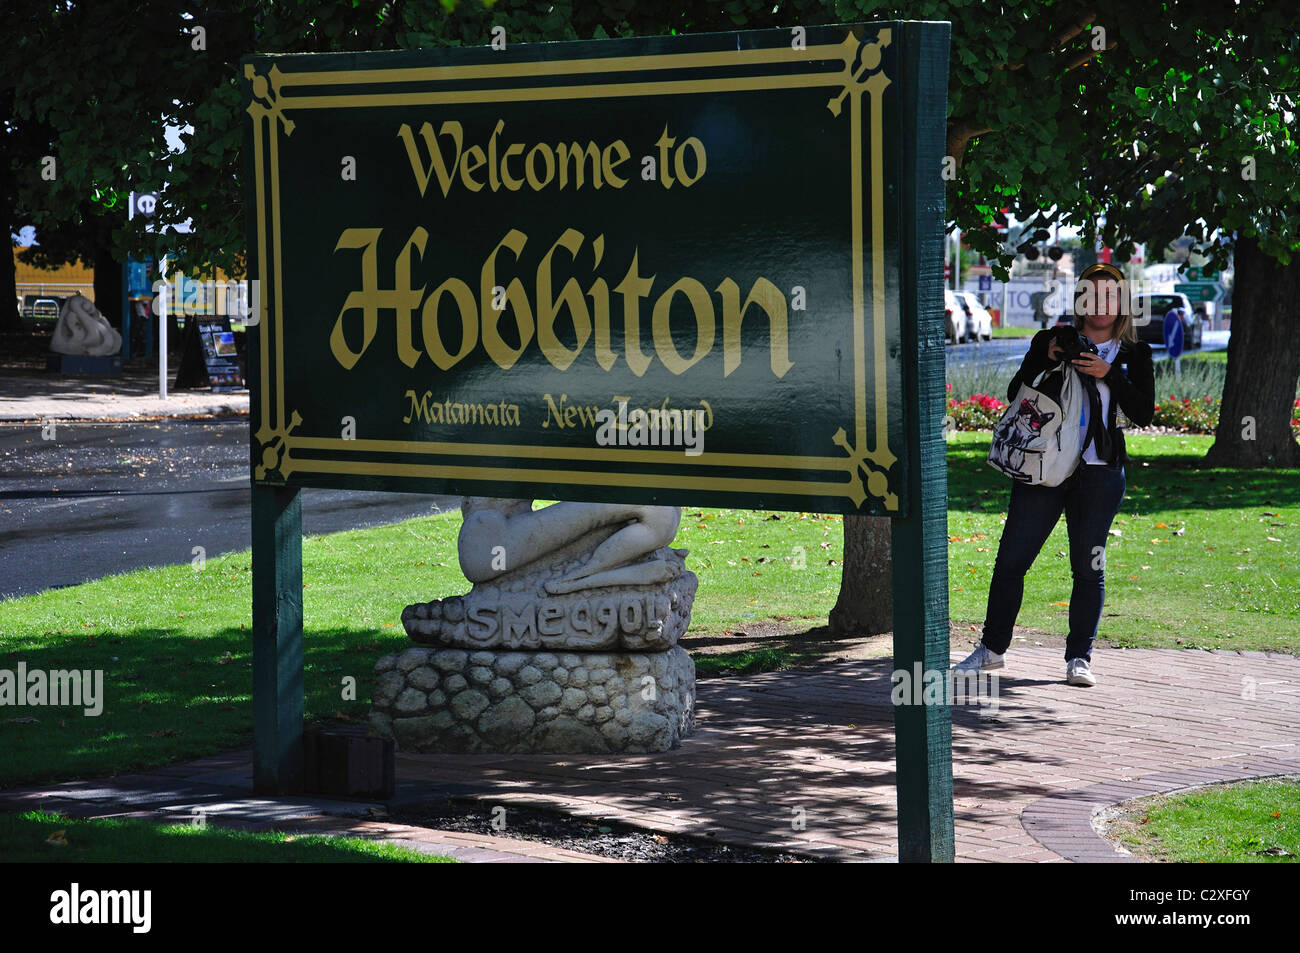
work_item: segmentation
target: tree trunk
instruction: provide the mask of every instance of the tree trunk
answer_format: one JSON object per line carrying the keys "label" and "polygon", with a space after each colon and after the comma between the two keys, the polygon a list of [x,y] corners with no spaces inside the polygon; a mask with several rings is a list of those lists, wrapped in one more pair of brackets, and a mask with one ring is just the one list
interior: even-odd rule
{"label": "tree trunk", "polygon": [[838,598],[829,618],[829,627],[833,635],[872,635],[891,631],[893,626],[891,520],[883,517],[845,515],[844,520],[844,554],[841,586]]}
{"label": "tree trunk", "polygon": [[1225,384],[1216,439],[1205,460],[1209,466],[1251,468],[1300,466],[1300,450],[1289,423],[1296,414],[1295,402],[1300,363],[1300,256],[1285,266],[1262,252],[1254,239],[1240,239],[1235,248],[1236,281]]}
{"label": "tree trunk", "polygon": [[123,267],[121,263],[115,260],[111,246],[107,244],[101,244],[96,247],[93,265],[94,297],[95,306],[114,328],[122,328],[122,317]]}
{"label": "tree trunk", "polygon": [[5,242],[6,251],[0,264],[0,332],[16,332],[21,330],[21,324],[16,306],[17,299],[16,278],[16,269],[13,251],[10,243]]}

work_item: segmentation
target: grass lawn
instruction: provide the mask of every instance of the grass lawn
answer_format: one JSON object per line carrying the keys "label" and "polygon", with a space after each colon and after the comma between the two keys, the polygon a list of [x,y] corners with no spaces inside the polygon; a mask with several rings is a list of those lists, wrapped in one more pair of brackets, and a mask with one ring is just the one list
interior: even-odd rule
{"label": "grass lawn", "polygon": [[[143,570],[0,603],[0,669],[101,669],[104,673],[104,711],[94,718],[75,708],[0,708],[0,785],[107,774],[221,751],[251,742],[250,557],[244,552],[209,558],[201,572],[187,564]],[[1197,471],[1211,437],[1131,435],[1129,492],[1108,549],[1108,600],[1100,634],[1114,643],[1135,647],[1211,647],[1300,651],[1300,472]],[[404,605],[469,590],[454,558],[458,513],[304,540],[305,702],[308,718],[365,719],[375,659],[409,644],[399,622]],[[843,547],[841,516],[686,508],[676,545],[691,549],[688,565],[701,579],[690,628],[696,632],[718,632],[773,618],[795,625],[824,623],[838,593]],[[985,464],[989,434],[955,433],[948,444],[950,614],[955,621],[981,621],[1010,483]],[[1028,577],[1020,624],[1064,634],[1070,585],[1063,520]],[[753,671],[773,661],[755,654],[708,664]],[[344,698],[348,677],[356,679],[355,700]]]}
{"label": "grass lawn", "polygon": [[1019,327],[996,326],[992,328],[993,338],[1030,338],[1042,328],[1036,327]]}
{"label": "grass lawn", "polygon": [[93,863],[157,862],[250,863],[316,863],[455,862],[452,858],[423,854],[398,846],[355,838],[324,836],[304,836],[236,831],[211,826],[201,829],[187,824],[165,825],[142,820],[75,820],[40,811],[21,813],[0,813],[0,842],[6,862]]}
{"label": "grass lawn", "polygon": [[[1126,434],[1131,463],[1127,472],[1128,490],[1107,546],[1107,599],[1099,634],[1115,644],[1137,648],[1220,648],[1300,652],[1300,475],[1296,470],[1261,471],[1193,470],[1213,441],[1211,436]],[[1007,481],[985,463],[990,441],[988,432],[953,433],[948,444],[950,617],[981,622],[1009,491]],[[1019,624],[1059,633],[1067,631],[1070,576],[1065,519],[1061,519],[1028,576]]]}
{"label": "grass lawn", "polygon": [[1128,802],[1110,825],[1107,835],[1137,856],[1154,861],[1194,863],[1295,862],[1300,855],[1300,778],[1283,778],[1210,786],[1172,795],[1162,795]]}

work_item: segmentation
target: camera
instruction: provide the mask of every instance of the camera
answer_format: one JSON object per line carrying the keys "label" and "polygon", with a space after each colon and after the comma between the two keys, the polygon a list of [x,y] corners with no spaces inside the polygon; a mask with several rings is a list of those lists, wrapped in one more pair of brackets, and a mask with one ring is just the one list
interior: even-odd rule
{"label": "camera", "polygon": [[1053,329],[1053,339],[1063,353],[1062,361],[1072,361],[1079,358],[1083,353],[1099,354],[1098,349],[1094,343],[1085,336],[1079,333],[1073,326],[1061,325]]}

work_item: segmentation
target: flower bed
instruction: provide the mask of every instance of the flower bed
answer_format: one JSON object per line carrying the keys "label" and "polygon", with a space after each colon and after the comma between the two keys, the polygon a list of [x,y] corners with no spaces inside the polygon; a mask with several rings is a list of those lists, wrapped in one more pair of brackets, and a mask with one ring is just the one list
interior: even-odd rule
{"label": "flower bed", "polygon": [[[948,415],[953,421],[952,429],[967,431],[972,430],[989,430],[995,425],[1008,405],[1004,402],[988,394],[978,393],[965,400],[948,399]],[[950,383],[946,388],[951,393],[952,387]]]}
{"label": "flower bed", "polygon": [[[1158,398],[1150,428],[1157,431],[1203,434],[1215,434],[1218,423],[1221,400],[1208,395],[1198,398],[1171,396]],[[980,393],[965,400],[947,399],[947,413],[952,422],[948,428],[963,431],[992,429],[1008,405],[991,395]],[[1296,398],[1291,423],[1295,435],[1300,439],[1300,398]],[[951,394],[953,385],[947,384],[947,391]]]}

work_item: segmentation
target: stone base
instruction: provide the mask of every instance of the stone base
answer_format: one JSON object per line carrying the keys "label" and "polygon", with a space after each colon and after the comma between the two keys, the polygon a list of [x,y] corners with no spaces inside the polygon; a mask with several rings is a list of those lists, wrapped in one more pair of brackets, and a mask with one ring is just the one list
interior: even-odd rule
{"label": "stone base", "polygon": [[53,353],[47,355],[46,370],[73,376],[86,376],[97,375],[118,376],[122,374],[122,358],[116,355],[104,356],[70,355]]}
{"label": "stone base", "polygon": [[668,651],[653,653],[559,653],[516,651],[474,651],[417,647],[378,660],[369,722],[374,733],[394,739],[399,750],[411,752],[479,753],[563,753],[656,752],[677,747],[694,726],[695,673],[693,660],[677,645]]}

